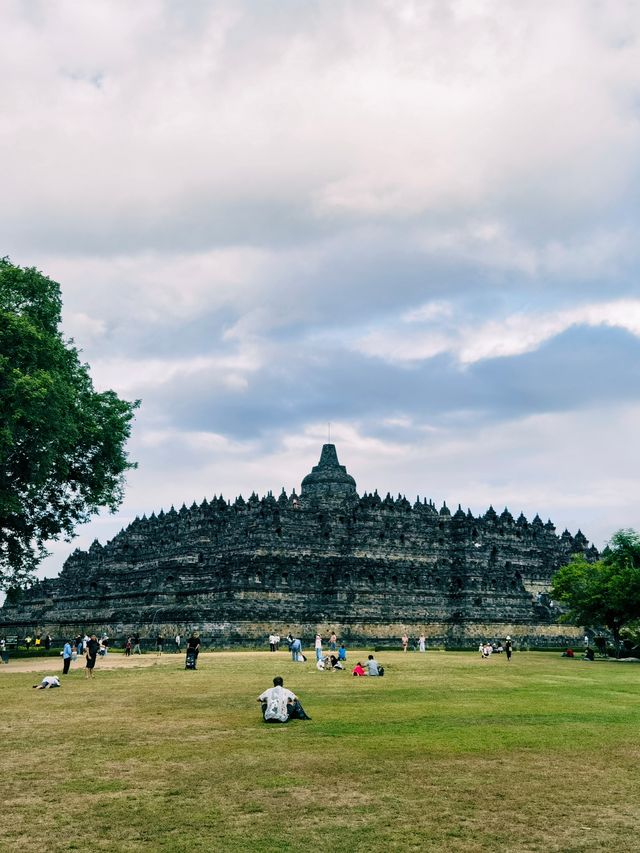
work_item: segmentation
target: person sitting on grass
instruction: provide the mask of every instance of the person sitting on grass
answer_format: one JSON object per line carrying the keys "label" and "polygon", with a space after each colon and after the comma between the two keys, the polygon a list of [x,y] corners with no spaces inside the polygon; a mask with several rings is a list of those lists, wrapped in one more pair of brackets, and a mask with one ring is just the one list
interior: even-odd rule
{"label": "person sitting on grass", "polygon": [[378,676],[381,674],[378,662],[374,658],[374,656],[370,654],[367,661],[366,665],[369,676]]}
{"label": "person sitting on grass", "polygon": [[57,676],[47,676],[42,679],[39,685],[33,685],[33,689],[41,689],[56,688],[61,686],[59,680]]}
{"label": "person sitting on grass", "polygon": [[355,676],[365,676],[366,674],[361,662],[359,660],[354,667],[352,671],[352,675]]}
{"label": "person sitting on grass", "polygon": [[344,668],[342,664],[336,656],[332,654],[329,658],[331,669],[336,670],[343,670]]}
{"label": "person sitting on grass", "polygon": [[273,686],[262,693],[257,699],[261,704],[264,721],[268,723],[286,723],[291,719],[311,720],[302,707],[295,693],[283,687],[283,679],[280,675],[273,678]]}

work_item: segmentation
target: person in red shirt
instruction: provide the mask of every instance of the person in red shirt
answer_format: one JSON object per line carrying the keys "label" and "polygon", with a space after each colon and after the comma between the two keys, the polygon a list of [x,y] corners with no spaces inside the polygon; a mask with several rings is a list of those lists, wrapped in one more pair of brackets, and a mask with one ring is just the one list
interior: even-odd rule
{"label": "person in red shirt", "polygon": [[352,671],[352,675],[355,676],[365,676],[365,671],[360,661],[355,666]]}

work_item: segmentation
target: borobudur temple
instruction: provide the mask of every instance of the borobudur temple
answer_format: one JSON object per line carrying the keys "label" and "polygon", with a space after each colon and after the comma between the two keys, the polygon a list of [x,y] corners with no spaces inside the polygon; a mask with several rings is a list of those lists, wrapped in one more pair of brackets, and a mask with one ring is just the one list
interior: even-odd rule
{"label": "borobudur temple", "polygon": [[574,641],[578,630],[560,623],[558,610],[547,595],[553,573],[577,551],[594,560],[598,555],[582,533],[557,535],[553,523],[489,509],[483,516],[436,506],[431,501],[357,492],[355,480],[339,462],[334,444],[324,444],[318,465],[303,479],[300,492],[227,501],[223,497],[136,519],[104,546],[96,540],[87,551],[76,550],[67,560],[58,578],[40,581],[0,609],[0,626],[6,631],[48,631],[57,635],[92,629],[116,637],[135,631],[145,634],[198,631],[216,645],[262,642],[268,633],[292,633],[305,637],[336,631],[345,641],[389,644],[406,631],[411,637],[424,632],[430,645],[463,646],[488,638],[508,635],[540,647]]}

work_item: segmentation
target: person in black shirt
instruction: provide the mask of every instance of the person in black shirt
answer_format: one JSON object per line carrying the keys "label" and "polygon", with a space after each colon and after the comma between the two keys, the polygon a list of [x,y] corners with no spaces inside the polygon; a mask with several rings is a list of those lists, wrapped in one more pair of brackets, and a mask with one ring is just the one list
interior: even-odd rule
{"label": "person in black shirt", "polygon": [[93,634],[86,645],[86,662],[85,677],[88,678],[93,677],[93,671],[95,666],[97,654],[100,647],[100,645],[95,634]]}
{"label": "person in black shirt", "polygon": [[190,638],[187,645],[186,655],[188,663],[191,658],[193,661],[193,666],[188,668],[195,669],[200,647],[200,640],[198,635],[194,633]]}

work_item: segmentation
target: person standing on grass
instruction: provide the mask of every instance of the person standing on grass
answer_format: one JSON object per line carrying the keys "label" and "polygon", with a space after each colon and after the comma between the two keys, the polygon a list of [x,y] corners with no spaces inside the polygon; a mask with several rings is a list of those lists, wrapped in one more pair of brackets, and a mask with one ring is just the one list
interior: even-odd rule
{"label": "person standing on grass", "polygon": [[162,655],[163,652],[164,638],[162,634],[158,634],[156,641],[156,645],[157,653],[158,655]]}
{"label": "person standing on grass", "polygon": [[295,638],[290,634],[288,636],[290,650],[293,662],[300,662],[302,653],[301,639]]}
{"label": "person standing on grass", "polygon": [[98,652],[100,645],[95,634],[93,634],[85,645],[86,664],[85,673],[85,678],[94,678],[94,669]]}
{"label": "person standing on grass", "polygon": [[337,636],[335,632],[336,631],[333,631],[330,636],[329,645],[330,643],[330,651],[335,651],[337,648]]}
{"label": "person standing on grass", "polygon": [[191,654],[193,655],[194,663],[194,670],[196,667],[197,659],[199,654],[200,646],[200,640],[199,635],[193,633],[188,642],[187,649],[187,657]]}
{"label": "person standing on grass", "polygon": [[137,632],[136,632],[133,639],[134,644],[133,651],[134,654],[141,654],[140,637],[139,633]]}
{"label": "person standing on grass", "polygon": [[63,675],[68,674],[72,657],[72,647],[70,642],[67,639],[64,644],[62,656],[63,656]]}
{"label": "person standing on grass", "polygon": [[507,636],[505,642],[504,647],[508,663],[511,659],[512,653],[512,641],[510,637],[511,636]]}
{"label": "person standing on grass", "polygon": [[131,656],[132,644],[132,638],[128,637],[126,641],[124,651],[124,655],[127,657]]}
{"label": "person standing on grass", "polygon": [[425,652],[425,649],[426,639],[423,633],[419,637],[419,651],[421,652]]}
{"label": "person standing on grass", "polygon": [[405,631],[401,639],[404,654],[408,651],[409,638]]}
{"label": "person standing on grass", "polygon": [[315,650],[316,660],[320,660],[322,657],[322,639],[320,635],[316,633],[315,642]]}
{"label": "person standing on grass", "polygon": [[177,653],[180,653],[181,641],[181,637],[179,633],[177,633],[175,637],[175,644]]}

